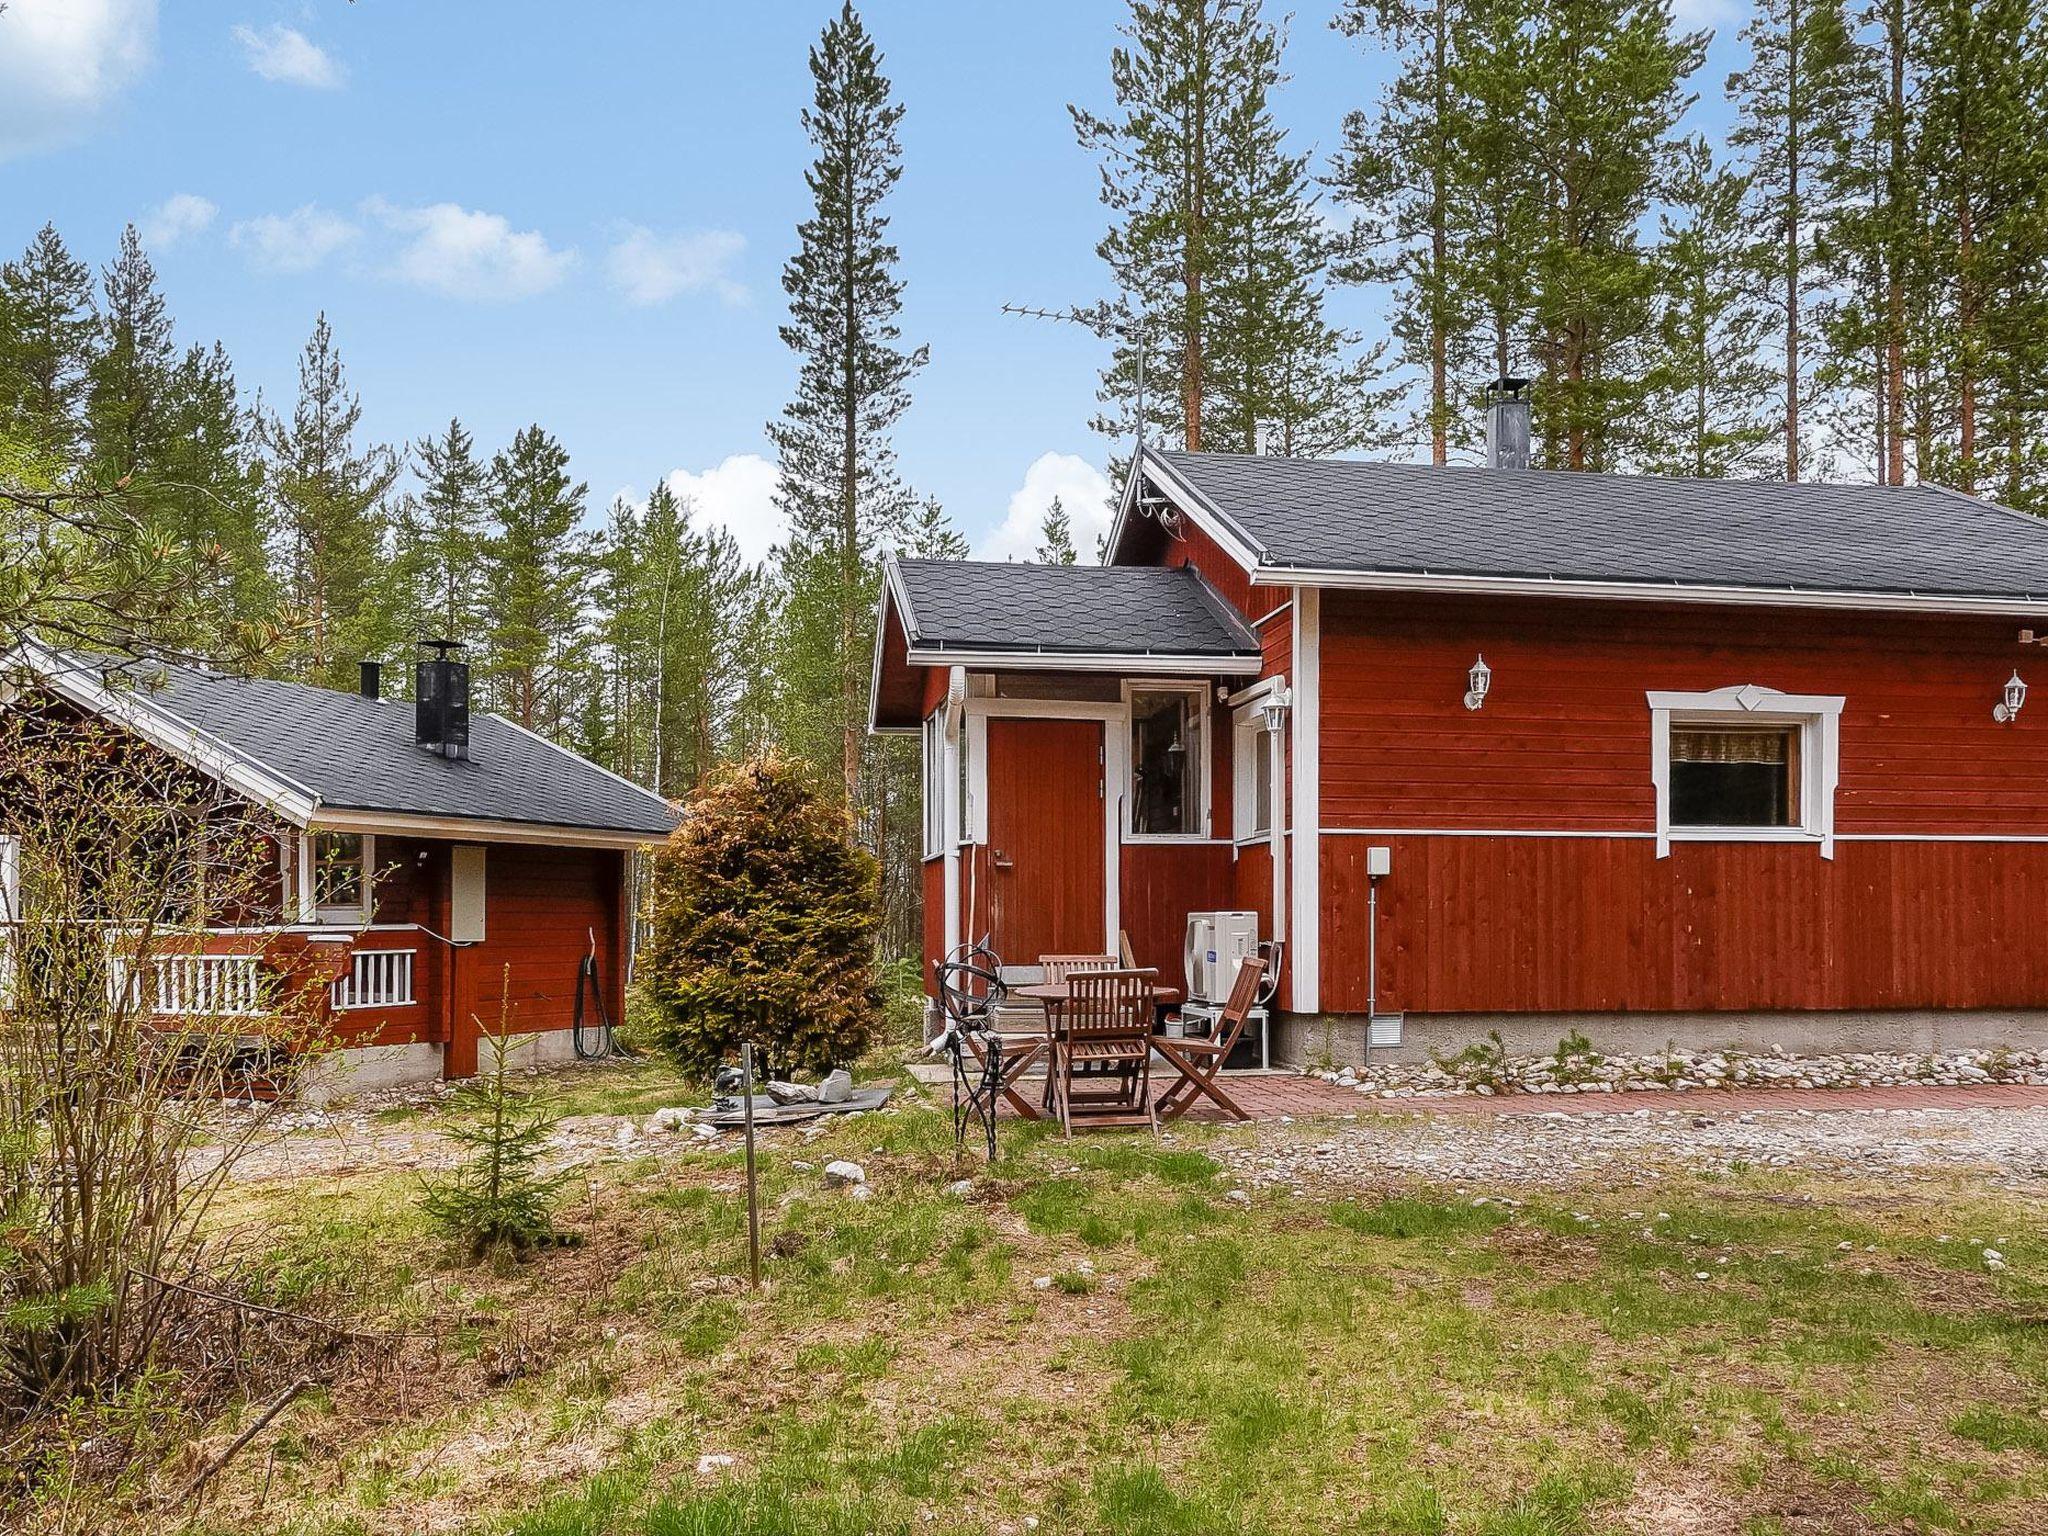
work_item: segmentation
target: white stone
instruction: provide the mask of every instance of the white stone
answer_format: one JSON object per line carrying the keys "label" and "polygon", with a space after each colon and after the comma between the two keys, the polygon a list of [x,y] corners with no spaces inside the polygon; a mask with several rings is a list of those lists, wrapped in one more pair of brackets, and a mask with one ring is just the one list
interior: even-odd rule
{"label": "white stone", "polygon": [[844,1159],[836,1159],[826,1163],[823,1171],[826,1182],[833,1185],[850,1185],[857,1186],[866,1184],[866,1174],[861,1165]]}

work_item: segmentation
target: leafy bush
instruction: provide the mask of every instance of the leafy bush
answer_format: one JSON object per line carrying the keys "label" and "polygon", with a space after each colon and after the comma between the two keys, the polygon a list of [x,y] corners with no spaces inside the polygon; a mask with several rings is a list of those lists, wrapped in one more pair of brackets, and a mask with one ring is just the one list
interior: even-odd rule
{"label": "leafy bush", "polygon": [[842,814],[815,796],[793,765],[772,757],[728,768],[709,778],[691,799],[682,824],[656,861],[654,929],[642,962],[654,1041],[687,1071],[707,1075],[752,1039],[778,1071],[821,1071],[856,1058],[878,1037],[885,1007],[876,969],[877,869],[874,858],[851,842]]}

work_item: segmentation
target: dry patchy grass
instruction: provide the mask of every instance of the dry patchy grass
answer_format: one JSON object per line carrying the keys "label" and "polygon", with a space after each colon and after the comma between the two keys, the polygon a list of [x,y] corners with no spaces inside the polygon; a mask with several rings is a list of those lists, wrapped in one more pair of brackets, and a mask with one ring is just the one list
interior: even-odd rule
{"label": "dry patchy grass", "polygon": [[[738,1154],[665,1139],[647,1156],[586,1166],[564,1213],[582,1243],[505,1271],[458,1267],[418,1222],[411,1176],[375,1168],[250,1187],[230,1214],[250,1266],[285,1304],[331,1308],[414,1341],[295,1406],[238,1458],[202,1510],[146,1516],[151,1494],[240,1427],[232,1416],[140,1472],[118,1496],[127,1528],[304,1536],[438,1530],[509,1536],[746,1536],[774,1532],[1081,1531],[1194,1536],[1286,1530],[1539,1536],[1626,1531],[1775,1536],[1842,1531],[2048,1530],[2048,1252],[2035,1202],[1984,1185],[1856,1185],[1779,1174],[1575,1190],[1522,1203],[1416,1187],[1231,1197],[1205,1132],[1063,1141],[1009,1126],[1002,1161],[959,1198],[945,1117],[913,1107],[772,1138],[762,1162],[766,1288],[744,1289],[745,1202]],[[861,1202],[825,1187],[819,1169],[834,1155],[865,1164],[873,1197]],[[2011,1269],[1988,1275],[1967,1237],[2001,1238]],[[636,1114],[662,1094],[643,1072],[618,1084]],[[582,1084],[582,1113],[604,1114],[603,1086]]]}

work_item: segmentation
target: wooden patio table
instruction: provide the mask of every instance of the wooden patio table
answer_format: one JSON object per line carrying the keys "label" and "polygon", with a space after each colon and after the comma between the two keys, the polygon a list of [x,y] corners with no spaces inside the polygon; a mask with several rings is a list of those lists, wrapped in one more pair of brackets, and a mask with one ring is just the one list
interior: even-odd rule
{"label": "wooden patio table", "polygon": [[[1071,997],[1070,981],[1021,985],[1008,988],[1009,996],[1039,1002],[1044,1010],[1044,1031],[1034,1046],[1013,1058],[1019,1074],[1046,1054],[1052,1040],[1059,1011]],[[1023,1118],[1045,1119],[1047,1104],[1032,1105],[1005,1083],[1004,1096]],[[1182,1002],[1183,994],[1179,988],[1154,984],[1153,999],[1157,1008]],[[1048,1066],[1047,1093],[1051,1090],[1051,1074]]]}

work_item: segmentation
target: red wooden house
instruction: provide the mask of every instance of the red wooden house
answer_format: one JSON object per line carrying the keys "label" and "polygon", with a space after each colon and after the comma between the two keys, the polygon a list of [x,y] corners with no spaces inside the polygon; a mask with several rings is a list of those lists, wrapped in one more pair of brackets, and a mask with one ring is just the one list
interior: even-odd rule
{"label": "red wooden house", "polygon": [[[1470,468],[1145,451],[1133,468],[1101,569],[896,561],[887,573],[872,714],[877,730],[922,730],[926,749],[926,951],[988,933],[1006,963],[1127,940],[1136,959],[1177,983],[1189,911],[1254,909],[1263,936],[1287,940],[1280,1053],[1358,1058],[1371,1014],[1375,1047],[1442,1050],[1498,1027],[1511,1044],[1548,1049],[1571,1027],[1610,1049],[1729,1044],[1915,1049],[2040,1040],[2048,1031],[2048,952],[2035,938],[2048,900],[2048,706],[2026,704],[2028,674],[2048,668],[2048,524],[1944,489],[1673,480],[1475,466]],[[1526,443],[1525,402],[1501,397],[1489,440]]]}
{"label": "red wooden house", "polygon": [[[95,717],[216,781],[265,826],[258,908],[234,926],[210,929],[194,953],[160,958],[153,1007],[231,1017],[285,953],[333,978],[325,1002],[338,1050],[319,1063],[320,1087],[372,1087],[476,1072],[480,1021],[495,1029],[509,968],[512,1031],[534,1037],[523,1062],[568,1059],[582,971],[595,958],[595,987],[583,985],[586,1020],[621,1017],[631,923],[627,886],[632,851],[665,840],[676,818],[666,801],[498,716],[467,712],[468,668],[444,654],[419,664],[417,703],[381,697],[379,668],[365,663],[360,694],[170,666],[111,670],[33,649],[25,655],[31,683],[5,705]],[[0,796],[0,912],[10,911],[18,866]]]}

